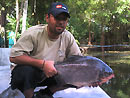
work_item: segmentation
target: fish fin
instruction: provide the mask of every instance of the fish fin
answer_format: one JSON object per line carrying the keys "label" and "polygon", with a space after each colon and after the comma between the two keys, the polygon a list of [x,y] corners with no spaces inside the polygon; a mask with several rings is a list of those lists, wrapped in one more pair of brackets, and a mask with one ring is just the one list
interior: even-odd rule
{"label": "fish fin", "polygon": [[75,55],[70,55],[72,56],[68,56],[65,60],[66,61],[73,61],[80,60],[78,59],[84,57],[85,56]]}
{"label": "fish fin", "polygon": [[60,62],[56,62],[55,65],[61,64],[62,62],[62,64],[68,62],[73,62],[71,61],[75,62],[78,61],[82,58],[84,58],[84,56],[76,55],[70,55],[72,56],[68,56],[64,61]]}

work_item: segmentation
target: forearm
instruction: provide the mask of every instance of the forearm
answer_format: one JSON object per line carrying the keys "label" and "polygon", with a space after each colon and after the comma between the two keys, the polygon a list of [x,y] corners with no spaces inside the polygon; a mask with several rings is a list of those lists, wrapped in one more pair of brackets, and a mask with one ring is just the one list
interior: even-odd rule
{"label": "forearm", "polygon": [[10,61],[13,63],[18,64],[24,64],[34,66],[40,68],[42,68],[44,60],[35,59],[29,56],[25,55],[21,55],[21,56],[14,57],[10,57]]}
{"label": "forearm", "polygon": [[10,56],[10,60],[12,63],[19,64],[23,64],[37,67],[44,71],[46,76],[48,77],[52,77],[53,75],[57,74],[57,71],[54,66],[54,61],[48,61],[47,59],[47,61],[36,59],[33,58],[26,55],[21,55],[23,56],[11,57]]}

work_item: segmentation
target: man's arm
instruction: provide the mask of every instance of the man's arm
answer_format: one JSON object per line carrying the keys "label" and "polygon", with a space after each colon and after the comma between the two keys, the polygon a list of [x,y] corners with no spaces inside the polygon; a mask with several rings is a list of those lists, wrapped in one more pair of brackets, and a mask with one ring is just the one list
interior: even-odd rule
{"label": "man's arm", "polygon": [[35,59],[29,56],[25,55],[20,55],[22,56],[10,57],[10,60],[12,63],[19,64],[31,65],[36,67],[41,68],[43,67],[43,64],[44,60]]}
{"label": "man's arm", "polygon": [[46,60],[45,62],[45,60],[35,59],[29,56],[25,55],[20,55],[22,56],[10,57],[10,61],[13,63],[18,64],[23,64],[37,67],[45,72],[45,74],[47,77],[51,77],[56,74],[57,74],[57,72],[54,66],[54,61],[50,61]]}

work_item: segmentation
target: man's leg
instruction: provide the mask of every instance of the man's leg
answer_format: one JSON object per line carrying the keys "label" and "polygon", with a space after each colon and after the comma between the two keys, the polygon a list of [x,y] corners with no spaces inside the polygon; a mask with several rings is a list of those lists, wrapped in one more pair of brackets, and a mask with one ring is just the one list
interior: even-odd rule
{"label": "man's leg", "polygon": [[34,89],[32,88],[25,90],[23,93],[25,97],[26,98],[32,98],[34,94]]}
{"label": "man's leg", "polygon": [[25,96],[25,98],[32,98],[33,94],[34,94],[34,90],[37,85],[37,82],[39,82],[41,78],[40,76],[41,76],[42,71],[35,67],[33,67],[25,65],[17,65],[16,68],[13,69],[11,79],[11,87],[12,89],[16,89],[16,88],[20,90]]}
{"label": "man's leg", "polygon": [[42,89],[37,92],[36,93],[37,98],[53,98],[53,94],[58,91],[63,90],[68,88],[70,86],[64,86],[65,83],[64,82],[58,75],[50,78],[47,78],[47,79],[40,83],[39,82],[39,86],[47,86],[47,88],[43,89]]}

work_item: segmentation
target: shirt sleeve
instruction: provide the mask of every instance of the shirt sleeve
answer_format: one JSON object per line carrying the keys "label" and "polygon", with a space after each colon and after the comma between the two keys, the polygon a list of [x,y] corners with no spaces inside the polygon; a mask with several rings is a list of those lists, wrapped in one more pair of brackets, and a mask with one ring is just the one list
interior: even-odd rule
{"label": "shirt sleeve", "polygon": [[30,53],[33,49],[33,45],[34,47],[33,43],[33,39],[31,35],[32,34],[25,34],[28,32],[24,32],[24,35],[23,33],[17,42],[11,49],[10,57],[14,57],[23,55],[24,54],[30,55]]}

